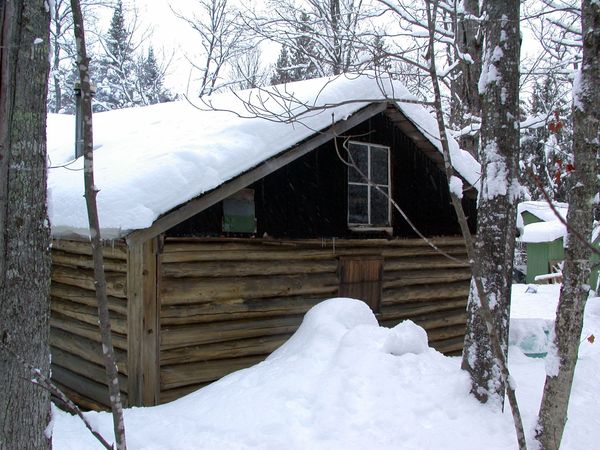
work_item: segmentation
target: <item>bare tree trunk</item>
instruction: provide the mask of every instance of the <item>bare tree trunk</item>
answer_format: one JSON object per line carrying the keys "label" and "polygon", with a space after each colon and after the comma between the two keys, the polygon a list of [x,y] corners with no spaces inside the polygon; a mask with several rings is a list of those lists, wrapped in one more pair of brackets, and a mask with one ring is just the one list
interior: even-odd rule
{"label": "bare tree trunk", "polygon": [[555,324],[553,346],[547,358],[546,370],[547,374],[536,433],[537,438],[544,449],[559,449],[566,421],[570,395],[578,353],[583,322],[584,311],[590,288],[588,284],[591,250],[585,243],[576,237],[576,233],[590,240],[592,230],[594,197],[598,191],[597,176],[598,171],[597,160],[600,148],[598,141],[600,129],[600,114],[597,109],[600,104],[600,4],[592,0],[582,0],[583,59],[579,80],[574,83],[573,124],[573,148],[575,169],[571,175],[574,179],[568,195],[569,209],[567,217],[568,230],[562,286]]}
{"label": "bare tree trunk", "polygon": [[[454,56],[460,60],[459,67],[459,76],[451,82],[451,125],[460,129],[475,123],[480,116],[481,106],[478,90],[478,81],[481,75],[482,53],[482,46],[479,21],[477,19],[480,15],[479,0],[464,0],[463,4],[464,10],[460,12],[454,20],[454,26],[455,38],[459,53]],[[460,137],[459,141],[461,148],[471,153],[474,157],[478,159],[479,140],[476,132]],[[471,62],[466,60],[466,55],[470,56]]]}
{"label": "bare tree trunk", "polygon": [[[493,326],[498,334],[501,350],[507,360],[511,281],[516,227],[516,204],[519,198],[518,171],[519,143],[519,57],[520,51],[519,12],[520,2],[516,0],[488,0],[486,4],[485,43],[485,55],[479,86],[482,108],[482,118],[480,160],[482,171],[478,210],[478,226],[475,247],[475,259],[481,266],[481,279],[493,318]],[[477,289],[472,285],[468,303],[467,326],[463,356],[462,367],[470,373],[472,381],[472,392],[482,403],[492,400],[503,406],[506,383],[500,375],[502,371],[490,343],[487,326],[480,313],[481,299]]]}
{"label": "bare tree trunk", "polygon": [[44,0],[9,0],[0,2],[0,340],[9,351],[0,353],[0,372],[2,379],[0,394],[0,449],[50,448],[50,437],[44,433],[49,421],[50,401],[48,392],[31,383],[28,372],[9,352],[17,353],[48,377],[50,368],[49,335],[49,319],[50,239],[46,207],[46,100],[49,65],[49,15],[44,6]]}
{"label": "bare tree trunk", "polygon": [[94,270],[102,346],[108,387],[113,417],[113,426],[118,450],[126,450],[125,430],[118,375],[112,342],[110,321],[106,288],[106,281],[103,264],[102,245],[96,200],[97,190],[94,183],[93,162],[92,94],[89,72],[89,60],[86,50],[82,15],[79,0],[71,0],[75,34],[77,45],[77,58],[80,76],[80,83],[82,100],[83,130],[85,193],[90,229],[90,234],[94,263]]}

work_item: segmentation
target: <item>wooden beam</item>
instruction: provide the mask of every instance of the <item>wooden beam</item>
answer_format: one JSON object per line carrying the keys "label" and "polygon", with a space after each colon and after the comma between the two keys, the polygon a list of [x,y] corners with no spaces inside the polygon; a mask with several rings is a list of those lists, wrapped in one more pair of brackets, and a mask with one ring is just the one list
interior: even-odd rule
{"label": "wooden beam", "polygon": [[386,102],[370,104],[345,120],[335,123],[324,131],[316,133],[312,138],[267,160],[250,170],[232,179],[209,192],[205,193],[157,219],[151,227],[141,230],[136,230],[125,238],[130,246],[136,246],[166,231],[181,222],[193,216],[255,182],[308,153],[339,135],[342,134],[366,120],[384,111],[387,106]]}
{"label": "wooden beam", "polygon": [[139,245],[130,246],[128,256],[128,277],[127,281],[128,303],[128,359],[129,405],[148,406],[156,405],[159,400],[159,311],[157,291],[158,249],[158,238],[153,238]]}

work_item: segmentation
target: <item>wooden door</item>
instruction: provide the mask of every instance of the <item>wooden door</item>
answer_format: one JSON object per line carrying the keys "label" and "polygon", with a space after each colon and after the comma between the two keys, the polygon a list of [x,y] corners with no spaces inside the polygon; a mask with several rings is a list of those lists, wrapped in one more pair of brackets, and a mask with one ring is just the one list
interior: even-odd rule
{"label": "wooden door", "polygon": [[379,255],[367,256],[343,256],[339,258],[339,264],[338,268],[340,281],[339,296],[359,299],[365,301],[375,313],[379,312],[382,289],[383,257]]}

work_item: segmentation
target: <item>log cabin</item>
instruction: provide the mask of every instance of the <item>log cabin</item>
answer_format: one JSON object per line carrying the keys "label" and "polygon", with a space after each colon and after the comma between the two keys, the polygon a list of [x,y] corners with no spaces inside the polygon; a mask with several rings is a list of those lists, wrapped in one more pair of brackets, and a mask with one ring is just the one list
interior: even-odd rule
{"label": "log cabin", "polygon": [[[193,105],[184,101],[101,113],[94,115],[95,167],[113,337],[125,405],[154,405],[174,400],[231,372],[260,362],[294,333],[308,308],[325,299],[341,295],[367,301],[383,327],[409,318],[426,329],[431,347],[450,354],[462,351],[470,277],[466,252],[450,201],[436,121],[397,81],[347,75],[215,96]],[[91,252],[83,194],[82,158],[73,157],[73,117],[50,115],[48,129],[49,167],[49,212],[52,230],[51,339],[53,380],[86,408],[104,409],[108,403],[97,322]],[[463,202],[471,227],[475,227],[478,163],[451,140],[452,163],[463,182]],[[450,257],[441,254],[418,235],[416,229]]]}

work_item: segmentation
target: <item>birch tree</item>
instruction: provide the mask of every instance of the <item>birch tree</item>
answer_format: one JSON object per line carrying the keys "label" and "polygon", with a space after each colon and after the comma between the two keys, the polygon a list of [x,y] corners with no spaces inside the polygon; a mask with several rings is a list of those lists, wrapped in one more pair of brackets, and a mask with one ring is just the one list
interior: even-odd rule
{"label": "birch tree", "polygon": [[3,377],[0,392],[0,449],[50,448],[50,436],[44,433],[50,418],[50,404],[48,392],[33,384],[27,371],[10,352],[28,361],[40,372],[49,377],[50,366],[49,347],[49,316],[50,238],[46,207],[46,101],[49,66],[49,11],[45,0],[7,0],[0,3],[0,282],[0,341],[7,351],[0,350],[0,373]]}
{"label": "birch tree", "polygon": [[[493,325],[497,330],[503,354],[507,356],[510,309],[511,282],[516,228],[516,207],[520,194],[518,179],[519,141],[519,57],[520,51],[519,0],[488,0],[485,5],[485,42],[482,73],[479,82],[482,112],[480,161],[482,171],[478,210],[477,233],[475,247],[475,258],[481,269],[482,284],[493,315]],[[463,356],[462,367],[471,374],[473,394],[482,402],[493,400],[503,405],[505,382],[500,375],[501,371],[490,344],[488,326],[482,319],[479,311],[482,301],[477,290],[472,287],[468,303],[467,326]]]}
{"label": "birch tree", "polygon": [[82,133],[84,152],[84,181],[86,205],[87,209],[94,266],[94,280],[103,355],[115,436],[117,450],[126,450],[126,441],[123,411],[118,374],[112,341],[110,320],[108,306],[106,278],[104,269],[101,237],[96,198],[98,190],[94,182],[93,156],[92,93],[89,69],[90,60],[86,51],[85,34],[81,9],[79,0],[71,0],[74,24],[74,31],[77,44],[77,59],[80,81],[83,123]]}
{"label": "birch tree", "polygon": [[575,169],[571,176],[575,178],[568,195],[569,209],[567,216],[568,231],[562,284],[553,337],[553,344],[546,360],[546,378],[536,435],[543,449],[559,449],[566,421],[570,395],[578,353],[583,322],[584,311],[590,288],[588,282],[591,251],[587,243],[591,240],[594,198],[598,191],[598,167],[600,128],[600,114],[597,109],[600,104],[600,4],[593,0],[583,0],[581,9],[583,56],[581,68],[576,75],[573,94],[573,148]]}

